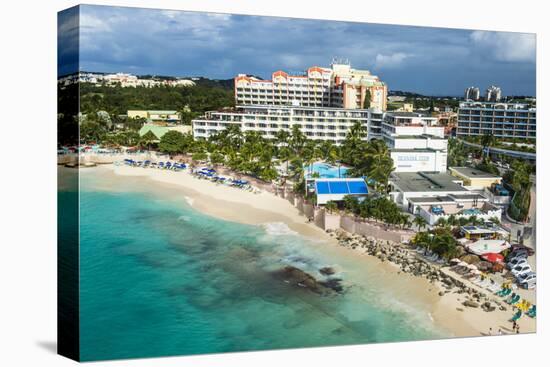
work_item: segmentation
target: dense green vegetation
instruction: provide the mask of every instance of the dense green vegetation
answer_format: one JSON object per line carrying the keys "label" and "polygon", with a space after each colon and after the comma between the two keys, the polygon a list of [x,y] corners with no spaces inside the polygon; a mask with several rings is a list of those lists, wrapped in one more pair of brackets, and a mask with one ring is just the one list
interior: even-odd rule
{"label": "dense green vegetation", "polygon": [[537,149],[529,146],[521,145],[522,144],[536,145],[536,139],[526,138],[499,138],[497,139],[492,135],[487,134],[482,136],[472,136],[460,137],[460,139],[471,143],[479,144],[485,147],[489,146],[492,147],[511,150],[518,151],[535,153]]}
{"label": "dense green vegetation", "polygon": [[350,130],[345,140],[340,149],[341,155],[341,161],[351,166],[349,174],[356,177],[365,176],[375,181],[378,189],[383,192],[386,189],[389,177],[394,168],[390,153],[388,148],[384,141],[376,139],[367,142],[363,140],[366,133],[364,126],[357,122]]}
{"label": "dense green vegetation", "polygon": [[470,147],[465,145],[464,143],[457,139],[448,139],[448,156],[447,154],[448,161],[448,167],[459,166],[466,166],[468,159],[468,155],[473,153],[474,149]]}
{"label": "dense green vegetation", "polygon": [[357,175],[372,178],[380,188],[386,188],[389,175],[393,168],[393,162],[390,157],[388,149],[383,141],[375,140],[368,142],[363,141],[364,131],[359,123],[354,126],[341,147],[327,141],[319,141],[308,139],[301,131],[298,126],[294,126],[291,131],[282,130],[278,131],[274,139],[266,139],[258,132],[242,132],[238,126],[233,125],[206,140],[193,140],[192,136],[173,131],[165,134],[158,145],[159,150],[171,155],[182,154],[191,154],[195,160],[207,161],[214,165],[225,165],[238,172],[251,175],[267,181],[272,181],[279,176],[275,166],[283,165],[282,179],[290,178],[295,184],[296,191],[304,192],[304,167],[309,166],[316,161],[321,160],[334,164],[346,163],[352,165],[351,171]]}
{"label": "dense green vegetation", "polygon": [[[207,111],[233,106],[234,100],[232,91],[213,82],[209,84],[204,81],[193,87],[173,87],[169,86],[125,88],[118,86],[97,86],[87,83],[80,83],[80,139],[82,143],[103,143],[107,145],[146,146],[148,142],[143,142],[135,135],[147,120],[141,118],[127,118],[126,114],[128,110],[174,110],[179,112],[182,118],[182,123],[190,124],[192,119],[197,117]],[[59,93],[61,100],[71,97],[61,89]],[[67,119],[61,116],[60,124],[67,123]]]}
{"label": "dense green vegetation", "polygon": [[424,232],[418,232],[411,241],[414,245],[422,247],[435,253],[441,257],[448,260],[459,256],[460,252],[457,242],[450,228],[434,228],[433,230]]}
{"label": "dense green vegetation", "polygon": [[504,178],[509,182],[515,193],[510,206],[509,205],[508,214],[514,219],[520,221],[525,221],[528,216],[531,197],[530,194],[531,184],[530,175],[532,172],[532,166],[526,162],[517,160],[512,164],[511,168],[505,176]]}
{"label": "dense green vegetation", "polygon": [[192,119],[207,111],[234,106],[234,96],[232,91],[221,87],[200,84],[192,87],[178,87],[166,86],[125,88],[118,86],[98,86],[88,83],[80,83],[80,105],[81,113],[94,119],[99,111],[105,111],[113,118],[126,114],[128,110],[176,110],[182,114],[183,123],[189,124]]}
{"label": "dense green vegetation", "polygon": [[404,227],[410,227],[412,223],[409,216],[401,211],[399,207],[391,200],[383,196],[377,197],[368,197],[362,200],[358,200],[358,198],[354,196],[344,196],[344,209],[358,217],[365,219],[370,219]]}
{"label": "dense green vegetation", "polygon": [[[447,219],[443,218],[438,219],[438,220],[435,224],[436,227],[445,227],[452,228],[460,226],[471,225],[483,225],[484,221],[473,215],[467,218],[463,217],[458,217],[452,214]],[[497,217],[492,220],[496,224],[500,223],[499,222]]]}

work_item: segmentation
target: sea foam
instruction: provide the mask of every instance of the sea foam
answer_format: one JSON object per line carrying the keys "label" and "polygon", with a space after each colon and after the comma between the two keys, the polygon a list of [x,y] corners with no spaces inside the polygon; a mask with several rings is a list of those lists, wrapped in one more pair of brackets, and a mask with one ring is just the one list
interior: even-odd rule
{"label": "sea foam", "polygon": [[191,217],[190,219],[190,216],[183,215],[179,217],[178,218],[179,221],[183,221],[187,222],[190,221]]}
{"label": "sea foam", "polygon": [[264,229],[268,235],[277,236],[294,235],[298,235],[298,233],[290,229],[287,224],[286,224],[282,222],[268,222],[270,223],[265,223],[261,225]]}
{"label": "sea foam", "polygon": [[187,203],[191,206],[193,206],[194,200],[194,199],[188,196],[186,196],[184,197]]}

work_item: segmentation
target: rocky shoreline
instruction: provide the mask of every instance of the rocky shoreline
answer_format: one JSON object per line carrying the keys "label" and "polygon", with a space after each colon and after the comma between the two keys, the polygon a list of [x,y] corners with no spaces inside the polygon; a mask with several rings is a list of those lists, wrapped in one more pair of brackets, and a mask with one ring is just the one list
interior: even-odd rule
{"label": "rocky shoreline", "polygon": [[323,280],[320,280],[308,273],[300,269],[293,266],[285,266],[285,267],[272,273],[275,277],[284,281],[292,286],[300,287],[324,296],[334,294],[339,294],[343,292],[344,288],[341,283],[343,279],[335,277],[329,277],[335,273],[333,269],[329,267],[320,268],[318,272],[327,278]]}
{"label": "rocky shoreline", "polygon": [[[442,268],[448,266],[431,263],[420,256],[406,244],[383,240],[379,240],[371,236],[363,236],[355,234],[351,234],[345,231],[339,229],[337,230],[327,230],[327,233],[338,241],[339,245],[348,249],[358,251],[367,255],[376,257],[382,262],[388,262],[399,268],[399,273],[409,274],[413,276],[426,278],[431,283],[438,286],[440,290],[438,294],[441,298],[447,294],[454,294],[466,296],[462,303],[463,307],[480,308],[487,312],[492,312],[498,309],[502,311],[507,311],[507,307],[500,301],[491,296],[487,293],[479,291],[471,287],[458,277],[451,276],[442,271]],[[464,311],[464,308],[457,307],[457,311]]]}

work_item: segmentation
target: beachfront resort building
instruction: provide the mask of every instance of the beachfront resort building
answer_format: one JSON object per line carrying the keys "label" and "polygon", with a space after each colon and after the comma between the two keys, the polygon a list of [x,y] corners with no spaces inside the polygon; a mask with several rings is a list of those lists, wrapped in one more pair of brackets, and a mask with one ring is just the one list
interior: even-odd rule
{"label": "beachfront resort building", "polygon": [[394,202],[404,210],[423,217],[429,225],[435,225],[440,218],[447,220],[452,215],[456,218],[469,218],[473,216],[488,221],[494,217],[500,220],[502,215],[502,209],[490,203],[488,198],[477,192],[470,191],[463,186],[463,181],[447,173],[431,172],[398,173],[394,172],[390,177],[390,196]]}
{"label": "beachfront resort building", "polygon": [[536,107],[521,103],[502,103],[465,101],[460,103],[458,113],[458,123],[456,133],[457,137],[480,136],[488,134],[492,135],[497,138],[514,139],[535,139],[536,135]]}
{"label": "beachfront resort building", "polygon": [[294,75],[281,70],[273,72],[270,80],[265,80],[244,74],[240,74],[234,78],[236,104],[243,105],[297,105],[305,107],[337,107],[347,109],[359,109],[370,108],[381,111],[386,111],[387,95],[387,85],[376,76],[371,74],[368,70],[353,69],[349,63],[333,62],[330,68],[315,66],[308,68],[306,72],[299,75]]}
{"label": "beachfront resort building", "polygon": [[438,125],[437,118],[411,112],[387,112],[379,126],[376,121],[370,121],[369,128],[369,138],[382,138],[389,147],[394,164],[395,172],[418,172],[422,171],[439,172],[446,172],[447,166],[447,140],[444,136],[444,127]]}
{"label": "beachfront resort building", "polygon": [[375,112],[371,110],[297,106],[287,105],[283,106],[265,105],[249,105],[245,106],[239,106],[234,110],[209,111],[203,116],[193,120],[193,132],[195,139],[205,139],[223,130],[230,125],[237,125],[242,132],[251,131],[258,131],[266,138],[274,138],[279,130],[285,130],[290,131],[294,125],[299,126],[304,135],[310,139],[331,141],[337,144],[342,143],[350,129],[357,122],[362,123],[368,131],[369,121],[375,121],[380,125],[384,115],[380,112]]}
{"label": "beachfront resort building", "polygon": [[238,125],[242,132],[257,131],[267,138],[275,138],[279,130],[291,130],[296,124],[308,139],[331,141],[336,144],[341,144],[352,126],[359,121],[368,133],[363,139],[383,139],[388,145],[397,172],[415,172],[424,171],[445,172],[447,159],[447,141],[444,137],[444,127],[437,126],[437,118],[429,117],[417,113],[389,112],[384,113],[371,109],[351,109],[320,107],[258,105],[254,106],[239,106],[234,110],[209,111],[203,116],[193,120],[193,132],[195,139],[205,139],[223,130],[230,124]]}

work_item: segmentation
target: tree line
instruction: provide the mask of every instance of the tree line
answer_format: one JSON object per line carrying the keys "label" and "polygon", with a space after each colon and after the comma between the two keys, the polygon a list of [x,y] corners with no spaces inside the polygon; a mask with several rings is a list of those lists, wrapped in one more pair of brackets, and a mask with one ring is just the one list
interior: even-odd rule
{"label": "tree line", "polygon": [[126,88],[119,86],[112,86],[94,85],[90,83],[80,83],[80,112],[85,115],[96,116],[99,111],[105,111],[113,118],[118,118],[129,110],[177,110],[182,116],[183,123],[189,124],[191,120],[207,111],[234,106],[234,96],[232,90],[225,89],[217,86],[204,85],[186,86],[161,86],[147,87],[141,86]]}
{"label": "tree line", "polygon": [[281,129],[276,134],[274,139],[267,139],[259,132],[248,131],[243,133],[238,125],[232,125],[205,140],[194,140],[191,134],[185,134],[175,131],[168,132],[160,140],[158,147],[160,151],[171,155],[184,154],[192,154],[194,160],[207,161],[214,165],[225,165],[238,172],[249,174],[267,181],[275,180],[279,175],[276,169],[277,165],[282,165],[284,177],[289,178],[296,184],[296,192],[304,189],[304,169],[316,161],[321,160],[333,165],[344,164],[351,167],[348,172],[355,176],[366,176],[381,189],[386,188],[390,173],[393,169],[393,162],[386,144],[382,140],[363,141],[366,133],[361,123],[356,123],[350,130],[341,146],[325,141],[308,139],[296,125],[290,131]]}

